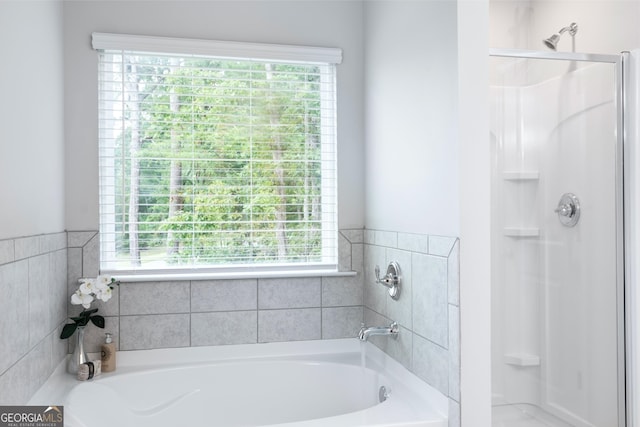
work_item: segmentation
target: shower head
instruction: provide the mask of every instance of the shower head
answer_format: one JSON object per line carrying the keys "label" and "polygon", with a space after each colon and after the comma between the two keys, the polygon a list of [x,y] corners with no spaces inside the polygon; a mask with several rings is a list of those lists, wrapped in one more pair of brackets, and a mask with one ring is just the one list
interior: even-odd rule
{"label": "shower head", "polygon": [[576,23],[572,23],[568,26],[560,29],[558,33],[554,34],[548,38],[543,40],[543,43],[550,49],[555,50],[557,49],[557,45],[559,41],[561,36],[564,32],[569,31],[569,34],[573,37],[575,36],[578,30],[578,27]]}
{"label": "shower head", "polygon": [[554,34],[548,38],[543,40],[543,43],[550,49],[555,51],[557,48],[557,44],[560,39],[560,35],[558,34]]}

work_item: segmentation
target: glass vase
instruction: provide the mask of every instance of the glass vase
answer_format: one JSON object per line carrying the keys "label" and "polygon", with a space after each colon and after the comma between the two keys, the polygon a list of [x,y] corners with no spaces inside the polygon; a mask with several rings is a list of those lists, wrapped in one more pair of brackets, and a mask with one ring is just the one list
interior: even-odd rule
{"label": "glass vase", "polygon": [[88,361],[88,359],[84,349],[84,338],[85,326],[78,326],[76,331],[75,338],[75,347],[73,352],[69,358],[67,364],[67,371],[72,374],[77,374],[79,365]]}

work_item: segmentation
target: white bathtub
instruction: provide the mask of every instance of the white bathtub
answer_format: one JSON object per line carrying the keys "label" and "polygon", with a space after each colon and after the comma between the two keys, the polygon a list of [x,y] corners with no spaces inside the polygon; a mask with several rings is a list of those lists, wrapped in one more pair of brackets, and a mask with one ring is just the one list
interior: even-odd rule
{"label": "white bathtub", "polygon": [[[310,427],[329,426],[412,426],[447,427],[447,398],[420,380],[371,344],[365,345],[366,367],[362,369],[360,343],[354,339],[280,343],[118,352],[118,370],[87,382],[80,382],[64,372],[63,363],[29,403],[36,405],[63,404],[66,427],[173,427],[182,425],[191,427],[290,426]],[[379,401],[380,389],[383,385],[390,395],[383,403]]]}

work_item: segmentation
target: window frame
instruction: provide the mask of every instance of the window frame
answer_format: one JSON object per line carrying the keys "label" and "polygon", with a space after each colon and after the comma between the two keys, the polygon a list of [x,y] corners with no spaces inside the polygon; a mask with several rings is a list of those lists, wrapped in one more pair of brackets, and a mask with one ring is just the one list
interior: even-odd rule
{"label": "window frame", "polygon": [[[325,97],[321,98],[322,108],[330,108],[333,112],[329,123],[322,122],[322,127],[330,126],[333,150],[332,156],[333,168],[323,170],[321,196],[332,198],[331,228],[322,227],[322,243],[323,259],[331,259],[331,262],[303,263],[255,263],[224,265],[211,264],[203,266],[193,265],[163,268],[133,267],[129,269],[119,268],[114,263],[104,259],[103,253],[109,245],[115,246],[114,240],[105,237],[109,235],[115,236],[115,230],[104,230],[103,215],[115,215],[115,201],[112,206],[114,212],[107,212],[110,203],[104,203],[103,185],[103,161],[101,155],[100,174],[100,270],[131,281],[142,280],[174,280],[178,278],[191,279],[260,277],[291,277],[325,275],[345,275],[338,272],[337,165],[337,145],[336,124],[337,116],[336,93],[336,65],[342,62],[342,49],[336,48],[297,46],[175,38],[98,33],[92,33],[92,47],[99,52],[114,50],[164,54],[187,55],[201,55],[223,59],[244,60],[257,60],[292,63],[317,63],[321,65],[332,65],[332,82],[322,81],[323,90],[333,91],[333,95],[330,100]],[[325,172],[330,173],[331,177],[324,177]]]}

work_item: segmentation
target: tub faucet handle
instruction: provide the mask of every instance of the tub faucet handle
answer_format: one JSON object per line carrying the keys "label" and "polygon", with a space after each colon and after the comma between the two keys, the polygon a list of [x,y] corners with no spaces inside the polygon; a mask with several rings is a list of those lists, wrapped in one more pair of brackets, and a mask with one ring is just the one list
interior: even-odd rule
{"label": "tub faucet handle", "polygon": [[380,267],[376,264],[375,269],[376,283],[379,283],[388,288],[389,288],[388,292],[392,299],[396,300],[399,298],[401,277],[400,268],[399,264],[395,261],[391,261],[388,266],[386,273],[384,277],[380,277]]}

